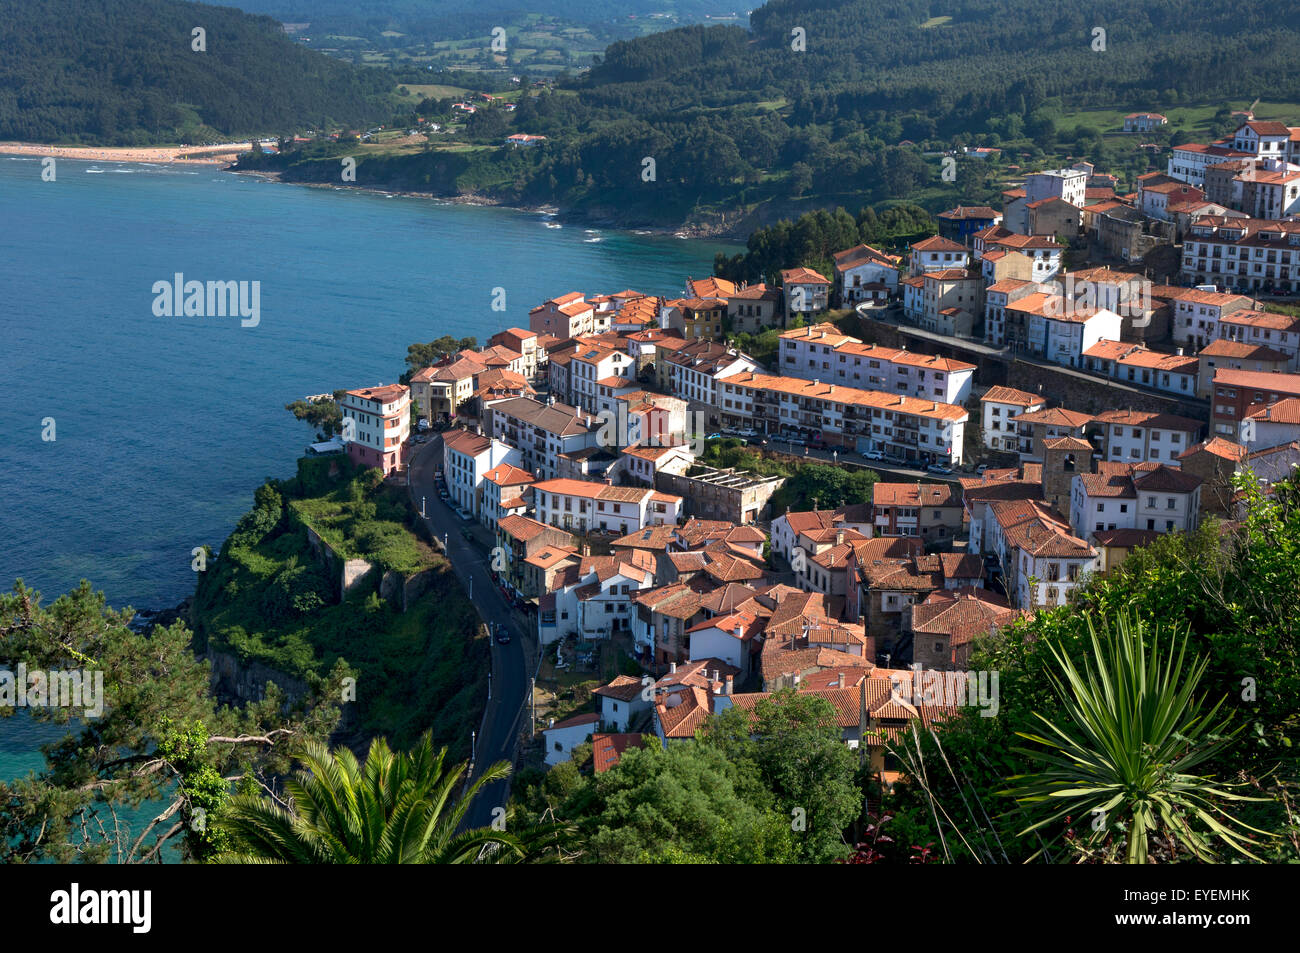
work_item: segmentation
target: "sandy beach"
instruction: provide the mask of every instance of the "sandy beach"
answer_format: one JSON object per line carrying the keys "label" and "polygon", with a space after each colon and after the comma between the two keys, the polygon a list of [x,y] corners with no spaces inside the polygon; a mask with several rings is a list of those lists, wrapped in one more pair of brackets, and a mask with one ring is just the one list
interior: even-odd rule
{"label": "sandy beach", "polygon": [[9,155],[50,156],[73,159],[118,162],[201,164],[223,165],[232,162],[238,154],[249,150],[251,143],[232,143],[215,146],[135,147],[56,146],[52,145],[11,142],[0,142],[0,153]]}

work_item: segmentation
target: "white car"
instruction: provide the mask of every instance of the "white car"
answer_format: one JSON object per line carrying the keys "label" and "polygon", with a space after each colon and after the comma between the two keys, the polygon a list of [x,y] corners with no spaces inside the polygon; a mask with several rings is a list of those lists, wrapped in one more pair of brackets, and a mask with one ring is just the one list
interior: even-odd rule
{"label": "white car", "polygon": [[863,451],[862,455],[864,459],[874,461],[884,461],[885,457],[883,451],[874,450]]}

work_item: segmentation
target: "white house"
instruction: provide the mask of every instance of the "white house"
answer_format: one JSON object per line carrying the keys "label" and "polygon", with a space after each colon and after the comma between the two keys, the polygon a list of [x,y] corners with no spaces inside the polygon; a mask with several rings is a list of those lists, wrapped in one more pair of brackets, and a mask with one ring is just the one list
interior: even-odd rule
{"label": "white house", "polygon": [[954,269],[966,269],[970,262],[970,252],[963,244],[938,236],[934,236],[915,243],[911,246],[909,262],[909,273],[915,276],[930,271],[940,271]]}
{"label": "white house", "polygon": [[1176,467],[1179,456],[1196,442],[1203,425],[1195,420],[1168,413],[1122,410],[1113,410],[1096,415],[1095,421],[1103,426],[1103,446],[1104,460],[1116,463],[1138,463],[1147,462],[1168,463]]}
{"label": "white house", "polygon": [[653,680],[646,676],[646,684],[636,676],[620,675],[607,684],[593,690],[599,710],[600,723],[615,732],[622,733],[629,731],[631,723],[641,714],[650,710],[652,706]]}
{"label": "white house", "polygon": [[393,470],[401,468],[404,464],[410,428],[410,388],[402,385],[389,385],[347,391],[340,403],[342,422],[341,434],[351,460],[358,465],[379,467],[386,475]]}
{"label": "white house", "polygon": [[695,660],[717,658],[740,670],[742,679],[749,674],[755,657],[756,641],[761,645],[761,635],[765,622],[754,614],[741,611],[708,619],[687,630],[690,636],[690,659]]}
{"label": "white house", "polygon": [[484,473],[479,518],[489,529],[496,530],[499,520],[508,515],[524,515],[527,509],[526,490],[536,480],[532,474],[512,464],[504,462]]}
{"label": "white house", "polygon": [[1075,475],[1071,488],[1071,528],[1078,537],[1088,539],[1092,534],[1119,529],[1137,529],[1161,533],[1194,531],[1199,523],[1202,478],[1166,464],[1119,465],[1102,463],[1097,473],[1080,473]]}
{"label": "white house", "polygon": [[617,487],[602,483],[563,478],[538,482],[532,485],[535,512],[539,521],[575,532],[598,532],[622,536],[648,525],[677,523],[681,510],[683,498],[646,488]]}
{"label": "white house", "polygon": [[846,307],[863,300],[875,300],[897,293],[899,261],[864,243],[834,254],[837,288],[840,304]]}
{"label": "white house", "polygon": [[1300,398],[1288,397],[1248,412],[1240,425],[1244,443],[1252,453],[1300,440]]}
{"label": "white house", "polygon": [[449,494],[454,503],[476,517],[481,514],[483,490],[486,474],[501,464],[509,464],[518,468],[522,462],[522,454],[508,444],[464,429],[458,429],[446,432],[443,438],[443,468]]}
{"label": "white house", "polygon": [[994,450],[1016,452],[1020,445],[1017,425],[1013,422],[1018,415],[1046,409],[1047,401],[1040,396],[1005,386],[993,386],[981,397],[983,441],[986,448]]}
{"label": "white house", "polygon": [[599,728],[599,715],[593,712],[574,716],[551,725],[543,730],[546,751],[545,762],[549,767],[571,760],[573,749],[589,740]]}
{"label": "white house", "polygon": [[633,601],[637,593],[654,587],[655,561],[653,555],[644,551],[630,550],[612,556],[584,557],[579,567],[570,567],[562,578],[558,576],[553,594],[559,622],[547,642],[576,634],[586,638],[607,638],[618,632],[630,632],[635,612]]}

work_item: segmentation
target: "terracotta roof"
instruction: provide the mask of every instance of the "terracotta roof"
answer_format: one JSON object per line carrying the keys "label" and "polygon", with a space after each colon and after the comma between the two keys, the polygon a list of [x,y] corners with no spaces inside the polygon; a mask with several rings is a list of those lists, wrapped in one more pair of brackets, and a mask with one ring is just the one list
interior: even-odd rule
{"label": "terracotta roof", "polygon": [[1264,405],[1246,414],[1246,418],[1258,421],[1291,425],[1300,425],[1300,399],[1293,397],[1289,397],[1270,404]]}
{"label": "terracotta roof", "polygon": [[1169,413],[1131,410],[1113,410],[1100,413],[1094,418],[1096,422],[1133,427],[1142,427],[1154,429],[1174,430],[1195,433],[1203,426],[1199,421]]}
{"label": "terracotta roof", "polygon": [[485,479],[499,486],[510,486],[535,482],[535,477],[527,471],[509,464],[503,463],[484,474]]}
{"label": "terracotta roof", "polygon": [[497,525],[503,532],[516,539],[526,541],[534,538],[544,531],[556,529],[555,528],[535,520],[519,515],[511,514],[500,519]]}
{"label": "terracotta roof", "polygon": [[641,679],[631,675],[619,675],[610,682],[593,690],[591,694],[629,702],[639,698],[643,688]]}
{"label": "terracotta roof", "polygon": [[1094,420],[1094,416],[1058,407],[1051,407],[1018,415],[1015,419],[1016,423],[1039,424],[1051,426],[1078,428]]}
{"label": "terracotta roof", "polygon": [[964,245],[938,235],[913,243],[911,247],[913,251],[932,252],[942,252],[946,251],[970,253]]}
{"label": "terracotta roof", "polygon": [[1046,404],[1046,400],[1042,396],[1000,385],[996,385],[992,387],[980,398],[981,402],[993,402],[1027,407],[1037,404]]}
{"label": "terracotta roof", "polygon": [[780,272],[781,281],[783,286],[802,283],[813,284],[830,284],[829,280],[813,269],[802,267],[786,269]]}
{"label": "terracotta roof", "polygon": [[1290,396],[1300,396],[1300,374],[1290,374],[1261,372],[1216,368],[1213,383],[1217,385],[1233,386]]}
{"label": "terracotta roof", "polygon": [[489,450],[493,441],[488,437],[463,429],[456,429],[443,434],[443,445],[456,452],[475,457]]}
{"label": "terracotta roof", "polygon": [[1290,360],[1288,355],[1265,346],[1218,338],[1199,351],[1197,356],[1224,357],[1240,359],[1285,363]]}
{"label": "terracotta roof", "polygon": [[645,738],[641,734],[620,733],[616,734],[592,734],[592,756],[594,773],[604,773],[619,763],[621,756],[628,748],[644,748]]}
{"label": "terracotta roof", "polygon": [[895,506],[962,507],[961,488],[950,483],[925,484],[919,483],[889,483],[877,482],[872,486],[874,507]]}
{"label": "terracotta roof", "polygon": [[[1248,452],[1244,446],[1216,436],[1199,443],[1189,448],[1179,455],[1180,460],[1202,452],[1233,461],[1241,460]],[[1295,423],[1300,423],[1300,401],[1296,401],[1297,405],[1295,419]]]}

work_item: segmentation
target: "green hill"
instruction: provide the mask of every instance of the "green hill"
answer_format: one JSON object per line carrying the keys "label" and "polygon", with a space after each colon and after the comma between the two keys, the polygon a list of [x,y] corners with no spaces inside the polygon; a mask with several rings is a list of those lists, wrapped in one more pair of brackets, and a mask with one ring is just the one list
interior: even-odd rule
{"label": "green hill", "polygon": [[[227,8],[167,0],[0,0],[0,139],[128,145],[264,135],[326,121],[355,124],[382,113],[392,79],[384,72],[360,69],[293,44],[276,21]],[[192,30],[205,30],[206,51],[192,50]]]}

